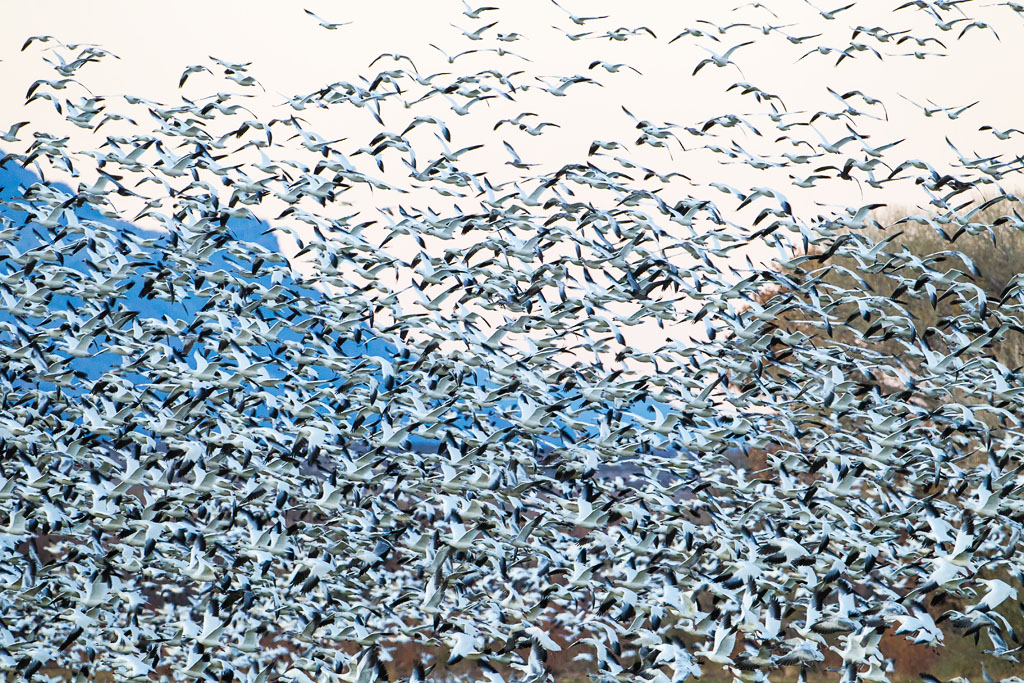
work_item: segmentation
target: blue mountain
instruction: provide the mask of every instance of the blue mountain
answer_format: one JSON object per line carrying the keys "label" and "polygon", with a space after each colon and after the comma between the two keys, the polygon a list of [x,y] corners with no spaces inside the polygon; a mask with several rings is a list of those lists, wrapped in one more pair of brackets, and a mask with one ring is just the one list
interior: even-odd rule
{"label": "blue mountain", "polygon": [[[0,222],[18,230],[13,246],[20,254],[44,245],[52,239],[50,230],[31,221],[30,215],[7,203],[21,197],[33,184],[45,182],[39,175],[9,160],[0,170]],[[210,301],[188,291],[173,301],[148,295],[145,276],[134,270],[128,279],[130,285],[116,303],[143,318],[178,320],[191,324]],[[263,220],[231,218],[226,225],[230,238],[212,254],[206,272],[213,273],[220,269],[238,270],[238,260],[227,250],[230,244],[251,243],[274,253],[280,253],[280,245],[269,224]],[[152,244],[150,261],[158,265],[175,251],[173,236],[144,230],[131,223],[105,217],[87,205],[73,210],[79,221],[94,221],[147,240]],[[376,337],[369,326],[365,324],[361,340],[347,340],[341,346],[341,352],[349,357],[376,356],[393,361],[399,354],[398,349]],[[85,379],[94,380],[121,363],[121,357],[101,349],[91,356],[70,358],[68,365]],[[64,254],[64,266],[88,276],[90,267],[82,250],[76,254]],[[298,292],[312,304],[322,301],[323,292],[286,279],[282,285]],[[47,311],[81,307],[83,302],[71,296],[55,295],[48,303]],[[476,369],[471,381],[490,390],[500,385],[486,369]],[[0,277],[18,272],[23,266],[7,259],[9,252],[0,246]],[[626,414],[652,416],[655,404],[664,411],[667,407],[648,400],[627,409]],[[25,342],[5,329],[0,329],[0,346],[19,347]],[[595,429],[602,416],[598,411],[589,410],[576,417]],[[54,324],[43,319],[22,318],[17,319],[23,328]],[[490,410],[485,413],[495,428],[513,426]],[[0,297],[0,322],[15,322],[15,318]],[[272,286],[269,275],[257,271],[252,280],[268,288]],[[501,410],[515,411],[517,400],[511,396],[499,402]],[[301,310],[289,319],[292,325],[299,326],[307,317]],[[63,183],[48,183],[54,189],[73,195],[75,191]],[[301,335],[286,330],[279,337],[284,340],[299,340]],[[256,354],[269,357],[273,349],[256,347],[249,349]],[[418,448],[429,447],[431,442],[413,437],[412,445]],[[325,368],[318,368],[320,380],[331,380],[332,373]],[[555,390],[550,393],[551,401],[557,401],[566,394]],[[278,314],[267,309],[261,313],[268,321]],[[564,442],[561,437],[551,432],[552,444]],[[77,391],[86,391],[92,382],[81,382]],[[272,393],[283,393],[287,386],[266,389]],[[148,378],[133,375],[132,380],[148,384]],[[179,339],[176,350],[183,350]]]}
{"label": "blue mountain", "polygon": [[[10,243],[21,254],[51,242],[51,231],[30,220],[30,215],[9,204],[20,199],[26,190],[36,183],[46,184],[59,191],[73,195],[75,191],[64,183],[45,182],[39,175],[9,160],[0,170],[0,221],[15,229],[17,237]],[[130,285],[118,300],[118,304],[144,318],[182,320],[190,324],[209,301],[189,291],[173,301],[148,294],[143,274],[134,270],[127,280]],[[226,225],[229,238],[209,257],[210,263],[203,271],[213,274],[216,270],[238,269],[238,259],[229,252],[228,247],[240,243],[254,244],[274,253],[280,253],[278,239],[264,220],[231,218]],[[152,242],[150,261],[158,265],[174,252],[173,236],[144,230],[128,222],[107,218],[87,205],[73,210],[78,221],[95,221],[127,234],[131,234]],[[120,362],[120,356],[100,350],[95,355],[70,359],[70,367],[92,381]],[[341,351],[349,356],[373,355],[391,358],[396,350],[368,333],[364,342],[346,341]],[[73,254],[63,254],[64,266],[88,276],[90,267],[83,250]],[[72,296],[55,295],[48,303],[47,310],[79,309],[84,302]],[[312,303],[321,300],[324,293],[286,278],[281,284],[299,293]],[[11,252],[0,246],[0,276],[19,272],[23,266],[10,260]],[[22,346],[23,340],[12,338],[9,332],[0,331],[0,345]],[[0,322],[15,322],[15,317],[0,299]],[[269,275],[257,272],[251,280],[268,288],[273,286]],[[20,323],[28,327],[46,325],[48,321],[21,316]],[[299,339],[298,335],[285,330],[281,339]],[[252,348],[257,355],[269,353],[270,349]],[[301,313],[290,321],[298,325],[304,319]],[[262,311],[268,318],[274,316],[273,311]]]}

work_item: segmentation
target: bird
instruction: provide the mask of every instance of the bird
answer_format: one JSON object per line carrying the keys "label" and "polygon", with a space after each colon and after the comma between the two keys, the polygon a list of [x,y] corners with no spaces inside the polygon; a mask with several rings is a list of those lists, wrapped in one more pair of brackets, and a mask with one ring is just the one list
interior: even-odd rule
{"label": "bird", "polygon": [[518,154],[511,145],[504,141],[504,145],[506,149],[512,157],[512,161],[507,163],[517,168],[527,168],[531,166],[535,166],[537,164],[528,164],[522,161]]}
{"label": "bird", "polygon": [[179,88],[183,87],[189,77],[194,74],[203,72],[212,73],[209,68],[204,65],[190,65],[183,71],[178,83]]}
{"label": "bird", "polygon": [[417,67],[410,57],[404,54],[385,52],[387,53],[382,53],[373,59],[368,65],[368,67],[372,67],[376,62],[386,57],[396,62],[404,61],[408,62],[414,71],[417,71]]}
{"label": "bird", "polygon": [[442,53],[445,57],[449,64],[452,64],[460,57],[467,54],[471,54],[481,52],[481,50],[476,49],[466,50],[456,54],[450,55],[441,48],[430,42],[429,46]]}
{"label": "bird", "polygon": [[[661,683],[725,676],[748,682],[815,675],[880,683],[914,676],[898,642],[1018,661],[1021,640],[1013,617],[1024,572],[1019,421],[1024,399],[1017,349],[1024,284],[1016,257],[1023,220],[1014,183],[1024,167],[1019,155],[985,148],[1020,132],[985,125],[973,152],[970,120],[989,100],[942,107],[917,57],[947,52],[940,30],[966,40],[1004,33],[1023,11],[1006,2],[970,15],[960,0],[912,0],[889,9],[746,3],[716,18],[698,10],[671,41],[656,38],[668,17],[579,16],[556,4],[570,19],[558,60],[542,58],[545,36],[510,24],[516,13],[463,2],[430,10],[461,32],[427,38],[446,71],[419,74],[416,49],[372,53],[343,74],[318,75],[319,57],[291,65],[290,94],[268,98],[257,86],[255,60],[214,58],[176,68],[179,96],[138,95],[131,82],[95,89],[109,52],[99,46],[30,37],[9,76],[47,106],[6,130],[0,168],[0,665],[17,677],[144,680],[167,673],[212,681],[375,681],[466,675],[537,683],[585,668],[594,681],[638,679]],[[770,68],[737,82],[703,78],[677,84],[656,51],[687,39],[718,68],[780,50],[837,57],[803,64],[800,109],[772,85]],[[875,53],[894,78],[915,82],[925,115],[944,123],[946,147],[906,152],[923,131],[894,132],[886,109],[896,98],[845,62]],[[366,6],[351,30],[388,27],[390,6]],[[796,30],[807,19],[840,28]],[[457,52],[462,39],[495,43]],[[708,49],[738,35],[724,55]]]}
{"label": "bird", "polygon": [[847,128],[850,134],[834,142],[830,142],[815,128],[811,126],[818,135],[821,140],[819,147],[828,153],[835,154],[839,154],[843,146],[855,140],[860,141],[864,138],[855,132],[848,126]]}
{"label": "bird", "polygon": [[722,54],[716,53],[706,48],[703,48],[712,55],[711,57],[701,60],[693,70],[692,75],[696,75],[705,65],[712,64],[720,68],[731,64],[736,67],[742,77],[742,71],[730,58],[733,52],[742,47],[753,44],[753,41],[745,41],[731,47]]}
{"label": "bird", "polygon": [[992,132],[999,140],[1006,140],[1010,138],[1013,133],[1024,134],[1024,131],[1015,128],[999,129],[989,125],[984,125],[979,128],[979,131],[987,130]]}
{"label": "bird", "polygon": [[542,80],[538,77],[543,86],[542,90],[552,95],[559,97],[565,96],[567,89],[571,86],[580,83],[588,83],[600,86],[601,84],[590,78],[580,75],[569,77],[562,77],[558,85],[554,86]]}
{"label": "bird", "polygon": [[953,107],[942,107],[937,105],[929,99],[926,100],[930,106],[921,105],[900,94],[901,97],[922,110],[926,117],[930,117],[938,113],[945,113],[949,119],[955,119],[967,110],[978,104],[979,100],[961,107],[951,106]]}
{"label": "bird", "polygon": [[22,53],[35,42],[45,43],[53,41],[60,45],[64,45],[52,35],[34,35],[25,40],[20,49]]}
{"label": "bird", "polygon": [[472,19],[478,19],[485,12],[498,10],[499,8],[491,6],[482,6],[474,8],[465,1],[467,0],[461,0],[464,8],[463,14]]}
{"label": "bird", "polygon": [[456,28],[467,38],[474,41],[482,40],[483,36],[482,34],[487,30],[496,26],[498,22],[492,22],[472,31],[460,28],[454,24],[450,25]]}
{"label": "bird", "polygon": [[0,140],[12,143],[20,141],[17,136],[19,130],[30,123],[27,121],[23,121],[11,125],[7,131],[0,135]]}
{"label": "bird", "polygon": [[595,21],[608,18],[608,16],[579,16],[574,14],[562,6],[558,4],[555,0],[551,0],[552,4],[564,12],[569,15],[570,20],[575,24],[582,27],[587,21]]}
{"label": "bird", "polygon": [[827,20],[835,20],[837,14],[850,9],[854,7],[855,3],[847,4],[831,10],[823,10],[814,5],[808,0],[803,1],[817,11],[821,17]]}
{"label": "bird", "polygon": [[591,62],[588,69],[592,70],[599,66],[607,71],[611,73],[618,73],[622,68],[627,68],[642,76],[642,75],[638,70],[631,66],[623,63],[615,64],[604,62],[600,60],[596,60]]}
{"label": "bird", "polygon": [[304,12],[315,19],[321,27],[330,30],[335,30],[343,26],[349,25],[353,23],[352,21],[342,22],[330,22],[320,17],[308,9],[304,9]]}

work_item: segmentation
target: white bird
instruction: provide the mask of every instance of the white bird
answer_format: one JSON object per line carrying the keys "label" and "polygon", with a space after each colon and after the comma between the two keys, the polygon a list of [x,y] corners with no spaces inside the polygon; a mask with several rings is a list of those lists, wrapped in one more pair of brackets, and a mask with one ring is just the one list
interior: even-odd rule
{"label": "white bird", "polygon": [[20,141],[17,134],[20,129],[29,123],[28,121],[22,121],[14,124],[5,132],[0,136],[0,140],[12,143]]}
{"label": "white bird", "polygon": [[813,4],[808,0],[803,0],[813,8],[826,20],[835,20],[837,13],[851,9],[856,3],[850,3],[831,10],[822,10]]}
{"label": "white bird", "polygon": [[555,0],[551,0],[554,5],[568,14],[571,21],[575,24],[580,26],[584,25],[587,21],[594,21],[608,18],[608,15],[598,16],[579,16],[574,14],[559,4]]}
{"label": "white bird", "polygon": [[352,24],[352,21],[342,22],[329,22],[320,17],[308,9],[305,9],[304,12],[315,19],[320,26],[328,30],[335,30],[340,27]]}
{"label": "white bird", "polygon": [[969,607],[968,612],[975,610],[985,612],[996,609],[997,607],[1008,599],[1017,600],[1017,590],[1000,579],[979,579],[978,582],[986,587],[987,591],[978,603]]}
{"label": "white bird", "polygon": [[452,641],[449,645],[449,655],[446,665],[451,666],[466,658],[482,653],[484,646],[484,639],[478,634],[474,632],[458,632],[453,635]]}
{"label": "white bird", "polygon": [[713,64],[717,67],[724,67],[731,64],[736,67],[743,77],[743,71],[731,60],[731,56],[735,50],[745,46],[753,44],[754,41],[746,41],[730,47],[725,53],[719,54],[707,48],[702,48],[711,54],[711,56],[700,61],[694,69],[691,75],[695,75],[707,64]]}
{"label": "white bird", "polygon": [[478,19],[482,13],[499,9],[500,8],[489,6],[482,6],[474,8],[467,3],[466,0],[461,0],[464,7],[463,14],[472,19]]}
{"label": "white bird", "polygon": [[459,27],[454,24],[451,24],[452,27],[459,29],[466,38],[475,41],[482,40],[483,36],[482,34],[487,30],[497,25],[498,22],[493,22],[471,31]]}
{"label": "white bird", "polygon": [[979,128],[980,131],[987,130],[991,131],[998,139],[1003,140],[1009,139],[1013,133],[1024,134],[1024,131],[1015,128],[999,129],[989,125],[984,125]]}

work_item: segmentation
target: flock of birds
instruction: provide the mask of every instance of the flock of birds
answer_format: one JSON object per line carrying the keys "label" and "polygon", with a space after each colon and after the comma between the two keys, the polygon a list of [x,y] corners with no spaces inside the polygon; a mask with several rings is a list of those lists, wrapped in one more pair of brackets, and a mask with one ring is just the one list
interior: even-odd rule
{"label": "flock of birds", "polygon": [[[625,102],[631,137],[595,140],[577,161],[552,170],[515,150],[523,136],[555,136],[564,125],[528,111],[487,124],[501,144],[462,138],[462,117],[486,120],[492,105],[571,96],[608,78],[644,77],[630,64],[594,61],[573,76],[539,78],[529,73],[528,39],[501,24],[502,9],[464,5],[458,46],[437,47],[450,71],[424,75],[404,53],[381,53],[367,75],[287,97],[280,118],[259,118],[246,98],[265,97],[251,64],[215,59],[182,72],[180,104],[88,92],[82,73],[115,55],[104,49],[35,35],[21,49],[38,51],[57,74],[30,84],[26,98],[35,119],[8,128],[1,166],[37,174],[6,195],[0,213],[0,670],[31,680],[371,681],[462,677],[530,683],[551,678],[550,653],[565,650],[597,681],[672,683],[702,676],[760,683],[832,672],[844,682],[887,683],[892,667],[884,638],[941,646],[944,620],[993,658],[1017,662],[1024,636],[1014,629],[1022,585],[1024,374],[999,362],[992,349],[1023,331],[1024,283],[1017,278],[994,300],[977,283],[985,267],[956,250],[961,237],[1024,226],[1009,186],[1024,166],[1019,155],[979,157],[950,144],[951,164],[899,158],[899,140],[870,139],[857,128],[889,119],[884,102],[865,91],[828,91],[833,108],[813,113],[788,111],[779,97],[744,80],[728,88],[760,107],[755,115],[725,113],[701,122],[656,122]],[[750,2],[736,10],[748,23],[698,22],[673,36],[562,10],[567,49],[579,40],[694,42],[709,55],[687,69],[689,90],[715,69],[735,71],[767,40],[794,44],[801,60],[925,59],[960,39],[999,38],[969,0],[912,0],[892,9],[891,23],[915,15],[927,31],[854,25],[848,45],[826,45],[789,27],[780,3]],[[915,182],[929,203],[900,226],[878,226],[874,202],[818,217],[802,216],[778,188],[691,182],[675,156],[697,150],[726,163],[789,174],[798,188],[845,180],[879,189],[902,179]],[[366,141],[322,138],[306,118],[350,109],[378,128]],[[949,249],[920,255],[897,245],[897,231],[917,225],[940,233]],[[906,310],[909,300],[943,302],[957,312],[924,331]],[[839,287],[828,276],[839,271],[856,283],[863,272],[887,277],[891,291]],[[63,136],[37,130],[49,106],[79,131]],[[293,259],[259,243],[261,231],[297,240]],[[924,116],[971,117],[973,106],[927,103]],[[854,3],[813,13],[827,28],[853,14]],[[200,98],[188,90],[219,76],[234,90]],[[473,51],[493,68],[455,75]],[[1020,21],[1024,6],[1003,1],[991,13]],[[778,257],[757,264],[744,249],[767,244]],[[419,649],[415,663],[392,660],[406,643]],[[484,146],[510,158],[504,165],[479,160]],[[649,349],[637,340],[653,329],[668,340]],[[634,160],[642,152],[663,160],[659,171]],[[306,11],[325,30],[350,30]],[[1003,141],[1021,132],[982,126]]]}

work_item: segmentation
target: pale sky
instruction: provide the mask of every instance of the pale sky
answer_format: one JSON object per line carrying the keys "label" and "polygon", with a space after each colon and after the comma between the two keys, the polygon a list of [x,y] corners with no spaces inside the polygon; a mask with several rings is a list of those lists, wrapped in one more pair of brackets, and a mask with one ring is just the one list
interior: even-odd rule
{"label": "pale sky", "polygon": [[[891,183],[878,191],[832,178],[806,190],[792,186],[786,175],[808,176],[818,166],[841,163],[845,156],[865,157],[852,142],[842,152],[796,166],[760,171],[700,148],[705,144],[738,145],[753,153],[809,152],[810,148],[781,141],[764,104],[725,88],[742,80],[781,97],[795,121],[820,110],[837,113],[843,107],[825,88],[841,92],[856,89],[884,101],[888,120],[857,117],[852,124],[875,145],[906,139],[884,155],[890,164],[921,157],[941,171],[957,159],[943,139],[948,135],[964,153],[1011,155],[1024,137],[1001,141],[978,127],[1012,128],[1024,106],[1023,20],[1008,7],[963,3],[967,15],[990,23],[998,33],[974,26],[958,41],[967,20],[943,30],[929,15],[911,8],[893,12],[902,2],[861,1],[829,22],[804,1],[764,2],[772,10],[738,2],[562,2],[563,7],[587,16],[609,15],[579,26],[549,0],[492,1],[500,8],[473,19],[464,15],[461,0],[290,3],[253,1],[149,3],[100,1],[25,3],[0,26],[0,81],[5,85],[0,104],[0,130],[27,119],[20,143],[0,142],[5,152],[24,149],[34,129],[70,134],[74,145],[98,147],[118,124],[96,134],[63,123],[46,100],[24,105],[25,91],[36,78],[54,78],[55,72],[41,60],[53,44],[35,43],[22,53],[19,49],[28,36],[50,34],[65,42],[97,43],[121,58],[84,66],[76,76],[96,95],[133,94],[171,106],[218,91],[254,94],[243,103],[265,120],[297,114],[326,139],[347,138],[338,148],[350,155],[382,130],[367,111],[348,106],[297,112],[282,103],[288,95],[305,94],[338,80],[359,83],[383,70],[410,66],[385,57],[369,68],[369,62],[387,51],[409,56],[422,76],[442,71],[457,75],[493,68],[505,73],[523,69],[519,84],[534,77],[588,75],[604,85],[575,84],[560,98],[538,90],[518,91],[514,101],[495,99],[475,104],[467,116],[458,116],[440,96],[407,110],[389,101],[383,107],[384,129],[398,133],[418,114],[435,114],[452,129],[452,150],[485,141],[486,147],[467,156],[466,166],[487,171],[493,183],[552,172],[567,163],[582,163],[593,140],[616,140],[630,145],[638,133],[622,106],[641,119],[678,124],[677,135],[687,151],[632,147],[616,153],[661,171],[686,173],[694,183],[673,183],[662,196],[673,203],[689,194],[714,200],[725,211],[737,201],[706,184],[723,182],[743,191],[766,185],[784,192],[804,221],[829,210],[814,203],[860,206],[872,201],[894,204],[923,203],[927,199],[911,182]],[[940,38],[948,54],[919,59],[900,53],[938,51],[935,44],[883,42],[862,33],[856,40],[883,53],[883,62],[866,50],[836,67],[836,54],[813,54],[796,61],[815,46],[846,47],[856,25]],[[193,74],[180,91],[177,83],[186,65],[209,64],[208,56],[252,64],[248,71],[266,89],[246,88],[208,73]],[[695,137],[683,130],[729,112],[742,115],[764,134],[760,137],[740,127],[712,129],[719,135]],[[525,111],[559,124],[534,137],[509,126],[491,131],[496,121]],[[375,212],[385,193],[358,191],[343,196],[352,206],[326,206],[324,213]],[[355,157],[376,177],[401,185],[409,173],[394,154],[381,174],[366,157]],[[719,53],[751,39],[732,55],[735,66],[706,66],[694,77],[691,73],[710,47]],[[441,146],[423,126],[409,135],[423,159],[438,155]],[[925,106],[960,107],[979,101],[953,120],[941,112],[929,117],[903,96]],[[600,37],[610,30],[648,26],[658,38],[641,33],[623,42]],[[821,119],[814,125],[831,141],[846,135],[846,122]],[[432,43],[451,55],[469,49],[504,48],[522,57],[485,52],[460,57],[452,65]],[[446,211],[443,197],[394,199],[421,208]],[[502,141],[507,141],[532,168],[524,171],[511,168]],[[685,37],[670,45],[668,41],[686,27],[703,29],[721,39]],[[634,66],[615,73],[587,67],[595,59]],[[258,217],[272,220],[284,205],[274,200],[256,209]],[[56,93],[72,99],[88,94],[74,82]],[[354,23],[326,31],[304,8],[332,22]],[[498,21],[475,42],[451,24],[472,31]],[[851,98],[856,108],[883,117],[882,107]],[[789,131],[817,146],[820,141],[809,127]],[[750,221],[764,203],[729,218]],[[723,34],[699,18],[722,26],[743,21]],[[753,258],[772,258],[774,251],[753,249]],[[823,34],[794,45],[785,38]],[[519,33],[517,41],[498,41],[498,34]],[[592,35],[571,41],[563,31]],[[298,145],[280,133],[274,141]],[[252,118],[242,111],[233,120]]]}
{"label": "pale sky", "polygon": [[[37,43],[21,54],[17,50],[28,36],[50,33],[65,42],[96,42],[122,59],[84,67],[79,75],[96,94],[130,93],[173,105],[183,96],[213,92],[214,76],[199,74],[179,92],[177,82],[185,65],[208,63],[208,56],[253,63],[250,72],[266,87],[265,105],[280,103],[282,94],[307,93],[327,83],[373,75],[382,69],[409,66],[384,59],[368,69],[367,64],[384,51],[410,55],[422,75],[438,72],[467,73],[486,68],[547,76],[582,74],[598,78],[604,86],[574,85],[565,99],[523,92],[522,101],[481,103],[468,117],[443,116],[455,133],[469,140],[506,112],[517,113],[537,104],[542,118],[564,124],[535,138],[504,129],[524,159],[543,162],[562,153],[573,158],[594,139],[629,139],[634,123],[618,108],[625,103],[638,117],[693,126],[719,114],[764,111],[750,96],[722,93],[732,83],[745,80],[782,97],[790,111],[838,110],[838,102],[825,91],[827,85],[840,92],[857,88],[886,102],[889,122],[856,121],[876,140],[907,138],[898,153],[909,158],[931,154],[934,160],[953,159],[942,141],[943,134],[990,150],[1008,152],[991,135],[975,135],[979,126],[1013,127],[1024,97],[1016,83],[1024,82],[1020,46],[1024,40],[1024,21],[1006,7],[963,4],[969,16],[984,19],[997,28],[1001,41],[985,29],[973,29],[957,41],[963,22],[944,32],[913,8],[892,12],[901,2],[865,1],[825,22],[808,4],[795,0],[763,3],[780,16],[740,3],[589,2],[561,3],[579,14],[610,16],[579,27],[548,0],[486,3],[501,7],[474,20],[463,15],[460,0],[425,2],[386,0],[369,3],[200,2],[185,0],[171,5],[100,0],[86,4],[67,2],[25,3],[0,26],[0,78],[6,87],[0,105],[0,125],[26,119],[43,121],[49,103],[37,102],[23,108],[25,88],[37,77],[51,77],[54,72],[41,61],[46,45]],[[923,59],[888,57],[881,62],[865,51],[835,68],[835,55],[814,54],[795,64],[795,60],[816,45],[845,46],[857,24],[939,37],[948,47],[948,56]],[[747,22],[755,27],[794,24],[780,30],[793,37],[825,32],[821,37],[792,46],[779,34],[739,26],[720,36],[721,42],[686,37],[668,46],[668,40],[686,27],[710,28],[695,21],[702,17],[720,24]],[[697,44],[712,46],[719,52],[748,39],[756,43],[738,50],[733,58],[742,69],[705,67],[696,77],[689,74],[705,53]],[[741,169],[699,163],[675,153],[681,171],[733,184],[742,183]],[[940,114],[929,118],[897,93],[923,104],[928,97],[943,107],[981,102],[954,122]],[[466,49],[502,47],[533,60],[529,62],[492,53],[469,55],[450,65],[430,42],[453,54]],[[621,42],[592,37],[618,27],[649,26],[659,38],[643,35]],[[938,47],[878,42],[862,34],[858,39],[885,53],[934,52]],[[590,71],[586,67],[593,59],[627,63],[643,73]],[[480,41],[468,41],[452,24],[471,29],[499,21]],[[308,8],[328,20],[354,22],[333,31],[323,29],[303,9]],[[403,127],[412,116],[384,109],[388,129]],[[573,32],[592,31],[591,37],[571,42],[552,25]],[[286,116],[291,110],[254,104],[252,109]],[[523,37],[513,42],[498,42],[495,34],[515,32]],[[707,140],[679,134],[683,142],[698,146]],[[219,90],[245,90],[225,80]],[[446,112],[444,100],[436,99],[438,113]],[[820,129],[842,131],[825,120]]]}

